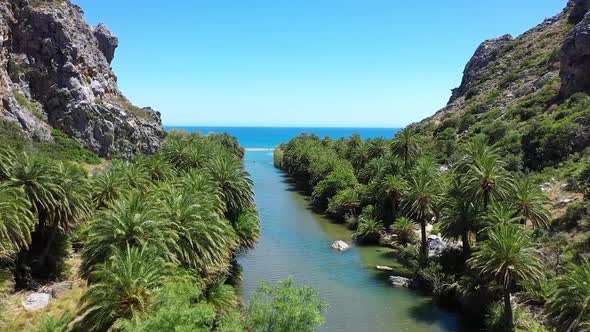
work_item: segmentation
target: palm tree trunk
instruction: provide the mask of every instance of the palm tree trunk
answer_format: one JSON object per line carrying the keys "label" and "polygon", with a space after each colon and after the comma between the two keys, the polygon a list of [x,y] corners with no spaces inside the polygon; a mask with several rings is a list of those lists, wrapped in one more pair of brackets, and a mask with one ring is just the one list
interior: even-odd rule
{"label": "palm tree trunk", "polygon": [[428,248],[426,230],[426,221],[423,217],[421,220],[421,248],[422,264],[425,265],[427,261],[428,257]]}
{"label": "palm tree trunk", "polygon": [[471,253],[471,249],[469,239],[469,235],[468,231],[464,231],[462,235],[463,251],[463,253],[466,259],[470,257]]}
{"label": "palm tree trunk", "polygon": [[507,331],[513,331],[514,329],[513,314],[511,303],[511,297],[509,289],[505,289],[504,292],[504,308],[505,312],[506,328]]}
{"label": "palm tree trunk", "polygon": [[46,259],[50,251],[52,245],[56,237],[57,233],[55,227],[52,227],[50,231],[50,235],[40,256],[38,259],[37,264],[36,264],[38,268],[42,268],[45,264]]}

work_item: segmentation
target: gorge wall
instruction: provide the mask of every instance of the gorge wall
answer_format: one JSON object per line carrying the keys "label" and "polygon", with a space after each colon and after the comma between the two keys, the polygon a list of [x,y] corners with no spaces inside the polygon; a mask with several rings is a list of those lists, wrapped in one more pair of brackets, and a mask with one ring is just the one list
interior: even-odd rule
{"label": "gorge wall", "polygon": [[38,140],[52,140],[51,128],[59,129],[102,157],[130,157],[139,152],[152,153],[158,149],[165,135],[160,118],[160,113],[149,108],[140,108],[131,104],[118,88],[117,78],[110,67],[119,41],[104,24],[92,27],[84,19],[82,9],[68,0],[0,0],[0,98],[2,102],[0,118],[18,123],[31,138]]}

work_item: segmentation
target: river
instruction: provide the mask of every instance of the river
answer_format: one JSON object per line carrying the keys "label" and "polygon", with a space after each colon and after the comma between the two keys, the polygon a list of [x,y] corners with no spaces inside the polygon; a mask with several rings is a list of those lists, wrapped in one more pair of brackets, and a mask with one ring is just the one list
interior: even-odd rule
{"label": "river", "polygon": [[239,259],[243,269],[243,294],[246,299],[254,292],[259,282],[263,280],[274,282],[293,276],[298,284],[310,285],[319,291],[321,299],[330,305],[322,331],[410,331],[414,332],[463,331],[460,316],[437,306],[429,299],[409,290],[390,287],[385,281],[386,276],[373,268],[376,265],[389,265],[391,261],[387,254],[387,249],[371,246],[353,246],[351,250],[336,253],[329,247],[332,242],[340,239],[350,242],[350,232],[346,227],[333,223],[308,209],[308,199],[296,191],[283,173],[272,166],[272,151],[248,151],[245,158],[246,167],[254,182],[254,189],[262,227],[262,237],[256,248]]}

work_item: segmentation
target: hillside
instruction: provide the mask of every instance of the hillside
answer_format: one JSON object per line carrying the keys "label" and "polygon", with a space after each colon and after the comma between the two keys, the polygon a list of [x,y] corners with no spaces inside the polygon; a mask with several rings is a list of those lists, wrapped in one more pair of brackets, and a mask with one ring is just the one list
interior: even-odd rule
{"label": "hillside", "polygon": [[590,144],[590,99],[587,94],[590,90],[590,15],[588,11],[590,0],[573,0],[568,2],[564,10],[556,16],[549,18],[534,28],[515,38],[509,35],[485,41],[479,46],[465,67],[462,82],[452,93],[448,104],[432,116],[412,125],[421,133],[434,136],[434,147],[440,160],[452,162],[456,144],[478,134],[485,134],[491,143],[498,143],[509,162],[510,169],[516,171],[538,171],[550,166],[556,166],[565,161],[579,161]]}
{"label": "hillside", "polygon": [[84,19],[82,9],[67,0],[5,0],[0,2],[0,97],[2,101],[1,119],[17,123],[31,138],[41,141],[52,141],[51,127],[61,130],[94,152],[103,157],[123,156],[128,157],[139,152],[154,153],[161,144],[164,134],[159,113],[149,108],[140,108],[131,104],[118,88],[117,79],[110,66],[119,41],[104,24],[92,27]]}

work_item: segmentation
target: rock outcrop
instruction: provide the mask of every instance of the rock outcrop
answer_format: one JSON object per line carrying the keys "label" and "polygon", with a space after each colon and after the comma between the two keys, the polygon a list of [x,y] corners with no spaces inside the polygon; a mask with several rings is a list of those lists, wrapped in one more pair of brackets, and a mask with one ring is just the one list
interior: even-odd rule
{"label": "rock outcrop", "polygon": [[[507,111],[518,106],[519,102],[539,91],[547,85],[551,85],[565,76],[563,92],[569,96],[576,89],[569,86],[585,86],[589,80],[581,73],[588,73],[582,64],[587,60],[587,53],[590,47],[586,38],[586,19],[576,18],[581,12],[583,18],[590,7],[590,0],[570,0],[564,10],[557,15],[546,19],[540,24],[514,39],[509,35],[484,41],[476,50],[465,66],[461,83],[457,88],[453,89],[448,104],[432,116],[412,125],[412,127],[424,128],[433,125],[440,125],[443,120],[453,115],[460,116],[468,114],[478,117],[491,110]],[[572,32],[572,21],[581,20]],[[466,123],[465,129],[469,130],[469,122]]]}
{"label": "rock outcrop", "polygon": [[450,101],[451,102],[468,92],[474,83],[482,76],[483,70],[489,64],[494,61],[506,43],[513,40],[512,36],[507,34],[498,38],[487,40],[480,44],[464,69],[462,81],[459,87],[452,90]]}
{"label": "rock outcrop", "polygon": [[586,13],[584,17],[579,21],[571,32],[567,36],[563,44],[561,51],[562,55],[560,75],[561,79],[561,84],[560,95],[565,98],[576,92],[590,92],[590,13]]}
{"label": "rock outcrop", "polygon": [[3,104],[0,118],[18,122],[32,138],[43,140],[51,139],[50,127],[61,130],[91,150],[104,157],[118,156],[129,157],[139,152],[152,153],[158,149],[165,134],[161,122],[159,113],[149,108],[139,108],[132,105],[118,89],[117,79],[110,66],[119,41],[103,23],[93,28],[84,20],[82,9],[66,0],[5,0],[0,3],[0,96]]}

